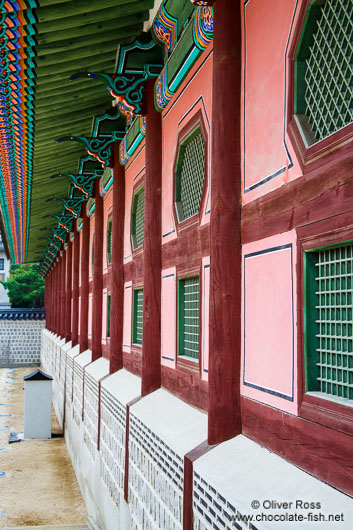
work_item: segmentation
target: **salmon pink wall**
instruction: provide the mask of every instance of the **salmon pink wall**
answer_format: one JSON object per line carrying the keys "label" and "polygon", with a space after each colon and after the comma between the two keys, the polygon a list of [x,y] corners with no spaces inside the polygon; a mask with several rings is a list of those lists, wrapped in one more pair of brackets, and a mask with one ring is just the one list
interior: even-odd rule
{"label": "salmon pink wall", "polygon": [[[175,159],[177,155],[178,137],[180,132],[196,114],[201,113],[207,134],[209,135],[212,115],[212,92],[211,88],[212,70],[212,47],[210,46],[195,65],[178,91],[175,97],[162,114],[162,129],[163,139],[162,146],[163,150],[162,155],[163,159],[162,168],[162,243],[167,243],[177,237],[173,209],[173,176]],[[210,197],[206,188],[206,200],[204,204],[201,224],[209,223]],[[208,149],[208,157],[206,162],[209,176],[211,174],[210,165],[210,149]]]}
{"label": "salmon pink wall", "polygon": [[131,344],[132,322],[132,282],[126,282],[124,285],[124,312],[123,335],[123,351],[129,353],[131,352]]}
{"label": "salmon pink wall", "polygon": [[161,296],[161,364],[175,369],[176,355],[176,344],[177,328],[176,321],[177,317],[176,312],[176,268],[174,267],[162,271]]}
{"label": "salmon pink wall", "polygon": [[243,246],[242,317],[242,354],[241,391],[243,395],[291,413],[297,414],[297,394],[295,382],[297,378],[296,303],[296,240],[295,231],[291,231]]}
{"label": "salmon pink wall", "polygon": [[301,175],[295,154],[286,132],[286,99],[288,91],[288,62],[286,58],[302,1],[290,0],[248,0],[242,1],[243,27],[243,95],[242,151],[243,161],[242,170],[243,202],[246,203],[268,192]]}
{"label": "salmon pink wall", "polygon": [[132,260],[131,233],[131,210],[134,186],[138,184],[138,183],[144,175],[145,165],[145,144],[143,142],[135,157],[125,166],[125,210],[124,233],[124,264]]}
{"label": "salmon pink wall", "polygon": [[104,243],[103,248],[103,274],[108,271],[107,256],[107,233],[108,219],[111,213],[113,204],[113,199],[112,188],[104,195],[103,204],[103,217],[104,215],[103,224],[103,239]]}

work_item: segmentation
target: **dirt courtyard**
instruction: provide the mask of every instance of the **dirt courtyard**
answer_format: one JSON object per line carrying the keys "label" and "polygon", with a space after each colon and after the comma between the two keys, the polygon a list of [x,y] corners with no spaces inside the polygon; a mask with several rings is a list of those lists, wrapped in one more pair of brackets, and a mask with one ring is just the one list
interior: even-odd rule
{"label": "dirt courtyard", "polygon": [[11,432],[23,432],[24,394],[23,388],[24,384],[23,377],[36,369],[31,368],[0,369],[0,528],[48,525],[82,524],[86,522],[87,513],[66,448],[64,439],[53,412],[52,417],[52,428],[53,438],[49,440],[26,440],[9,444],[9,436]]}

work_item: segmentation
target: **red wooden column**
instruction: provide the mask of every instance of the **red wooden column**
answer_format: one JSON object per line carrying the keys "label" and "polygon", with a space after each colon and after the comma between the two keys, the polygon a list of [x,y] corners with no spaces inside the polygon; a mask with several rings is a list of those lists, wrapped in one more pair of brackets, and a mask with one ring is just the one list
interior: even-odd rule
{"label": "red wooden column", "polygon": [[66,290],[66,252],[63,245],[61,261],[61,277],[60,290],[61,294],[60,299],[61,297],[60,312],[60,337],[65,339],[65,312]]}
{"label": "red wooden column", "polygon": [[145,200],[144,240],[144,275],[143,298],[143,333],[142,356],[142,396],[149,394],[160,387],[161,381],[161,335],[161,196],[162,141],[161,132],[161,114],[154,109],[154,83],[151,79],[147,82],[146,93],[146,104],[147,108],[146,123],[146,141]]}
{"label": "red wooden column", "polygon": [[113,204],[112,227],[112,261],[111,284],[111,302],[110,331],[110,373],[113,373],[123,367],[123,356],[122,352],[123,334],[123,311],[124,289],[124,273],[123,256],[124,234],[125,200],[125,172],[124,167],[119,164],[119,143],[115,141],[113,155],[114,164],[113,175]]}
{"label": "red wooden column", "polygon": [[99,179],[96,179],[95,184],[95,212],[94,235],[94,259],[93,282],[92,315],[92,362],[99,358],[102,354],[101,339],[102,341],[102,318],[103,288],[103,199],[99,192]]}
{"label": "red wooden column", "polygon": [[53,300],[52,292],[53,290],[53,269],[50,269],[50,270],[47,276],[48,280],[48,288],[49,286],[47,301],[48,307],[48,309],[46,305],[46,326],[51,332],[52,330]]}
{"label": "red wooden column", "polygon": [[61,287],[62,273],[61,275],[62,267],[62,260],[59,252],[59,256],[57,264],[57,297],[58,295],[57,302],[57,333],[60,338],[61,330]]}
{"label": "red wooden column", "polygon": [[54,297],[55,319],[55,331],[56,335],[59,335],[59,325],[60,303],[60,272],[60,268],[59,261],[57,261],[55,265],[55,284]]}
{"label": "red wooden column", "polygon": [[57,292],[56,277],[56,273],[57,267],[55,262],[52,269],[52,330],[56,335],[56,302]]}
{"label": "red wooden column", "polygon": [[211,220],[210,312],[209,329],[209,391],[208,444],[215,444],[231,438],[241,432],[240,407],[241,303],[241,241],[240,237],[241,195],[240,123],[241,71],[241,29],[240,4],[234,5],[234,0],[224,0],[215,2],[213,47],[212,144]]}
{"label": "red wooden column", "polygon": [[71,312],[72,304],[71,306],[72,290],[72,243],[69,234],[68,241],[68,245],[66,253],[66,278],[65,301],[65,341],[68,342],[71,340]]}
{"label": "red wooden column", "polygon": [[72,268],[72,274],[73,278],[72,287],[72,338],[71,336],[72,344],[72,348],[78,344],[78,329],[79,307],[79,275],[80,253],[80,235],[77,229],[77,220],[75,224],[74,235],[73,247]]}
{"label": "red wooden column", "polygon": [[82,230],[82,241],[81,264],[81,298],[80,321],[80,333],[79,337],[80,351],[81,353],[88,349],[88,314],[89,292],[89,249],[90,227],[89,219],[84,208],[82,217],[83,221]]}

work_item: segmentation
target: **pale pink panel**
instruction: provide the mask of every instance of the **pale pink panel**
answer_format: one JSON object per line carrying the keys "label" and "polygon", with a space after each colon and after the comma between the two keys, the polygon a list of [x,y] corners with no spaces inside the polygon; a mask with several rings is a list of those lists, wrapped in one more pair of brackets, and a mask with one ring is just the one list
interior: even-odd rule
{"label": "pale pink panel", "polygon": [[131,344],[132,322],[132,282],[129,282],[124,285],[124,312],[123,335],[123,351],[130,353],[131,351]]}
{"label": "pale pink panel", "polygon": [[[245,190],[282,170],[281,176],[285,175],[289,160],[283,140],[285,115],[286,80],[285,79],[286,49],[293,19],[295,15],[296,0],[252,0],[244,6],[244,60],[245,68],[244,75],[245,85],[244,89],[245,99],[245,122],[244,141],[245,165],[244,186]],[[254,194],[258,195],[263,193],[261,185]],[[280,181],[276,181],[277,186],[283,183],[282,176]]]}
{"label": "pale pink panel", "polygon": [[80,335],[80,322],[81,306],[81,297],[79,297],[79,308],[78,323],[78,335]]}
{"label": "pale pink panel", "polygon": [[93,279],[93,269],[92,264],[93,266],[92,253],[92,249],[94,238],[95,218],[93,214],[90,220],[90,236],[89,255],[89,279]]}
{"label": "pale pink panel", "polygon": [[175,368],[176,354],[176,335],[177,331],[176,326],[176,270],[174,266],[173,268],[162,270],[161,303],[161,364],[167,366]]}
{"label": "pale pink panel", "polygon": [[243,319],[242,323],[243,335],[242,372],[241,376],[242,386],[242,394],[257,400],[293,413],[297,412],[296,379],[296,307],[294,297],[296,291],[295,274],[295,234],[291,232],[276,236],[245,246],[243,250]]}
{"label": "pale pink panel", "polygon": [[112,204],[112,192],[111,190],[104,196],[103,203],[103,212],[104,216],[103,233],[103,271],[106,272],[107,270],[107,236],[108,218],[111,210]]}
{"label": "pale pink panel", "polygon": [[91,338],[92,336],[92,309],[93,295],[91,294],[89,294],[89,299],[88,318],[88,338]]}
{"label": "pale pink panel", "polygon": [[210,257],[205,257],[202,261],[202,272],[203,270],[202,287],[202,343],[202,379],[208,380],[209,347],[209,297],[210,275]]}
{"label": "pale pink panel", "polygon": [[102,310],[102,344],[106,344],[107,324],[107,290],[105,289],[103,290],[103,294],[102,305],[103,303]]}
{"label": "pale pink panel", "polygon": [[[212,120],[212,84],[210,80],[212,76],[212,46],[211,44],[195,64],[173,99],[162,114],[163,146],[162,191],[162,242],[167,243],[177,237],[173,212],[174,191],[173,186],[174,165],[177,154],[179,132],[183,130],[196,114],[201,113],[208,134],[209,134]],[[201,224],[209,222],[210,195],[207,189]],[[209,176],[211,174],[210,137],[209,144],[208,157],[206,162]]]}

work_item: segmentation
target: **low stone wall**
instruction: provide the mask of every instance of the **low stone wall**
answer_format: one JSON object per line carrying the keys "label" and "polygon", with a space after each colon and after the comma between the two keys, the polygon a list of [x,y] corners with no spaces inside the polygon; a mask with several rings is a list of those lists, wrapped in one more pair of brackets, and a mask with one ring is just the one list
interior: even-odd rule
{"label": "low stone wall", "polygon": [[4,367],[34,365],[40,365],[41,339],[41,335],[42,331],[45,327],[45,314],[43,310],[28,309],[8,310],[0,310],[0,367]]}

